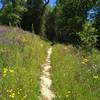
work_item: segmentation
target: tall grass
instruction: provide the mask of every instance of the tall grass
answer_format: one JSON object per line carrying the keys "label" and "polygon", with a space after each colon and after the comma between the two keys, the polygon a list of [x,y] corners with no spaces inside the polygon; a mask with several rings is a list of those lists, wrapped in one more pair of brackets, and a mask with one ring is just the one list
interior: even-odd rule
{"label": "tall grass", "polygon": [[6,31],[0,33],[0,100],[37,100],[39,99],[40,91],[39,93],[40,88],[39,79],[41,71],[41,65],[43,62],[45,58],[47,49],[49,45],[44,41],[40,39],[40,37],[34,35],[34,36],[30,33],[20,30],[21,29],[12,28],[11,30],[6,32]]}
{"label": "tall grass", "polygon": [[52,78],[53,82],[52,87],[53,88],[56,95],[56,96],[55,100],[99,100],[100,98],[100,60],[100,52],[96,50],[93,51],[93,54],[92,54],[88,56],[83,56],[79,51],[75,49],[71,46],[59,45],[59,44],[54,46],[52,58],[52,66],[53,66],[51,71],[52,73]]}

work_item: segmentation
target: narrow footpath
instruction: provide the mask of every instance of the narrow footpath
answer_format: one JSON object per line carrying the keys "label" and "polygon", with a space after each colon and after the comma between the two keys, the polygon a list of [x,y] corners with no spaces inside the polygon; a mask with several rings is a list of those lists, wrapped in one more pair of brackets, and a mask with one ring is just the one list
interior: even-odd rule
{"label": "narrow footpath", "polygon": [[42,66],[42,74],[40,80],[41,78],[41,84],[40,82],[41,88],[40,92],[41,90],[41,100],[53,100],[55,96],[51,89],[52,81],[50,77],[50,70],[52,66],[51,65],[51,60],[52,48],[49,48],[48,50],[48,54],[45,62]]}

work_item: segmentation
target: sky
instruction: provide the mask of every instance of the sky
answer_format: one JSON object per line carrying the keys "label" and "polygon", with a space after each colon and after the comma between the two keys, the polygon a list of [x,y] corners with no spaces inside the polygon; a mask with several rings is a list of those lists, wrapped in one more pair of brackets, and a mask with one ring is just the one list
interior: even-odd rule
{"label": "sky", "polygon": [[55,4],[56,0],[50,0],[50,4],[53,5]]}
{"label": "sky", "polygon": [[88,11],[87,12],[88,16],[87,17],[88,20],[93,21],[94,18],[95,20],[95,16],[100,12],[99,7],[94,7]]}
{"label": "sky", "polygon": [[[50,0],[50,3],[52,6],[55,5],[56,0]],[[2,4],[0,2],[0,10],[2,8]],[[2,0],[0,0],[0,1],[1,1]]]}
{"label": "sky", "polygon": [[0,2],[0,10],[2,8],[2,4]]}

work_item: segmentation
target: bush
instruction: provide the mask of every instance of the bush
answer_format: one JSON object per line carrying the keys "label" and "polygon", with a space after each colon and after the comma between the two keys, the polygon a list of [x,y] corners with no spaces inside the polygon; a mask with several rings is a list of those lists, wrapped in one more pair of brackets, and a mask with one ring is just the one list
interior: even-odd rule
{"label": "bush", "polygon": [[22,21],[22,16],[27,10],[27,9],[24,5],[25,1],[22,2],[21,0],[16,0],[14,3],[8,0],[8,2],[7,0],[4,4],[4,6],[0,11],[0,23],[5,25],[9,25],[10,24],[14,26],[19,25],[20,25],[21,19]]}
{"label": "bush", "polygon": [[82,49],[86,50],[87,51],[93,51],[91,50],[95,47],[97,40],[97,33],[96,35],[97,31],[92,25],[90,22],[85,22],[85,24],[83,26],[83,31],[76,33],[79,35],[81,42]]}

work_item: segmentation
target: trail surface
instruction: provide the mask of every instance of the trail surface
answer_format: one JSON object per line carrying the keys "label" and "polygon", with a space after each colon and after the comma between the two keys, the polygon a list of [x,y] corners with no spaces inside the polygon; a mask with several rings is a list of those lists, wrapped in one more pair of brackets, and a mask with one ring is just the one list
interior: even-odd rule
{"label": "trail surface", "polygon": [[52,66],[51,67],[51,62],[50,58],[51,60],[52,48],[49,48],[48,50],[48,54],[45,62],[42,66],[42,70],[43,68],[42,73],[40,80],[41,78],[41,84],[40,82],[41,88],[41,100],[53,100],[53,99],[55,96],[51,89],[52,79],[51,81],[50,74],[50,70]]}

